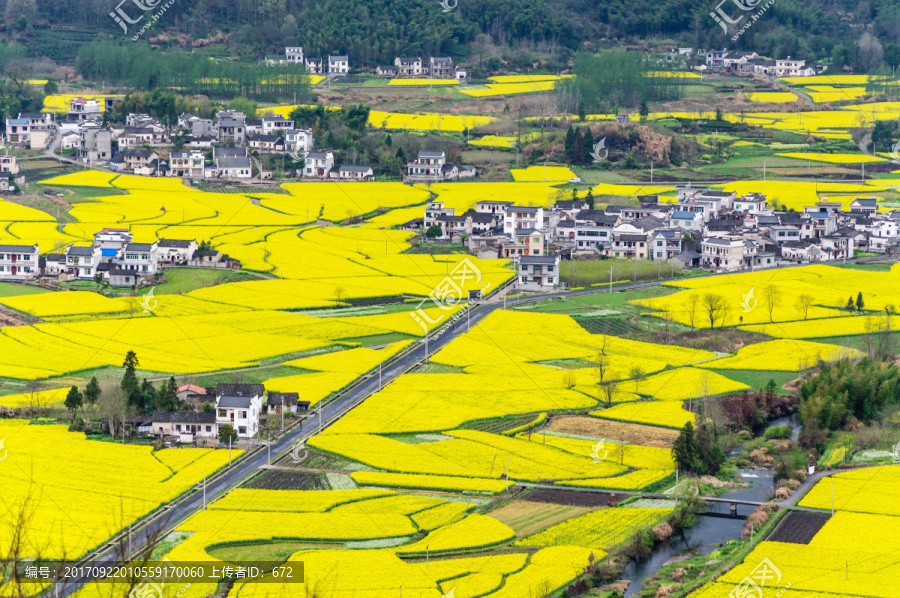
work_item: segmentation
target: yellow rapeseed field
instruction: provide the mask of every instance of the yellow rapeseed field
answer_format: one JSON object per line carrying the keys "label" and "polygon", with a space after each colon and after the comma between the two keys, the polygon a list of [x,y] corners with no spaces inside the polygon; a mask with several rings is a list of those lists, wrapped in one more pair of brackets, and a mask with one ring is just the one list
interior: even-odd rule
{"label": "yellow rapeseed field", "polygon": [[[22,420],[0,420],[0,438],[4,439],[6,457],[0,465],[4,481],[3,490],[4,509],[0,513],[0,525],[7,530],[23,512],[28,522],[24,530],[24,551],[27,555],[55,559],[66,557],[75,560],[127,526],[190,488],[200,480],[228,463],[228,450],[177,449],[179,459],[160,458],[175,448],[153,453],[153,447],[86,440],[83,433],[71,433],[62,425],[34,425]],[[0,551],[8,552],[13,535],[4,534],[0,536]],[[234,458],[242,451],[233,451]]]}

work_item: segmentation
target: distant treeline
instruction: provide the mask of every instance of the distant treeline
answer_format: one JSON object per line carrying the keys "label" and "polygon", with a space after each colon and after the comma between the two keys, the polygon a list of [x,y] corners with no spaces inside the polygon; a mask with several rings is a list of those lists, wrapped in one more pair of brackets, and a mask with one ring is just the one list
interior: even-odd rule
{"label": "distant treeline", "polygon": [[[897,55],[891,50],[900,42],[900,5],[894,0],[778,0],[734,43],[709,15],[716,9],[716,1],[666,0],[460,0],[454,10],[444,13],[439,0],[195,0],[175,2],[150,32],[151,37],[170,29],[197,39],[223,32],[229,35],[229,49],[249,59],[282,52],[285,45],[302,45],[310,55],[349,54],[353,66],[369,66],[391,62],[396,55],[447,54],[486,35],[498,46],[532,45],[575,51],[589,41],[595,48],[611,44],[638,45],[654,40],[698,48],[752,49],[771,58],[828,59],[835,55],[853,61],[853,47],[863,31],[871,31],[884,47],[886,60]],[[121,29],[108,15],[115,3],[107,0],[82,0],[62,3],[55,0],[6,0],[5,19],[14,34],[27,34],[30,28],[54,25],[94,30],[103,36],[123,36]],[[728,3],[721,8],[734,18],[742,14],[734,4]],[[136,8],[130,3],[125,3],[130,15]]]}
{"label": "distant treeline", "polygon": [[122,43],[107,41],[85,44],[77,55],[76,68],[84,78],[146,90],[169,89],[187,95],[201,94],[228,98],[241,96],[262,100],[296,99],[300,104],[312,99],[308,76],[297,66],[266,67],[253,63],[215,61],[204,55],[180,50],[153,51],[144,43]]}

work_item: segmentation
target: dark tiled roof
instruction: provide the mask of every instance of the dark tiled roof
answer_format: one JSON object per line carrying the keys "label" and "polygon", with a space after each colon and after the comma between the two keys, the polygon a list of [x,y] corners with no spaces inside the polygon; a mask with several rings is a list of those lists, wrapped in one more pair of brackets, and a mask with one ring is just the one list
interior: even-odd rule
{"label": "dark tiled roof", "polygon": [[267,399],[267,406],[277,406],[282,404],[282,400],[287,407],[298,403],[299,399],[298,393],[289,393],[269,392]]}
{"label": "dark tiled roof", "polygon": [[158,246],[162,248],[164,247],[181,248],[189,248],[194,241],[186,240],[164,239],[160,239]]}
{"label": "dark tiled roof", "polygon": [[224,408],[250,408],[251,397],[247,396],[235,396],[221,395],[217,401],[217,407]]}
{"label": "dark tiled roof", "polygon": [[35,252],[35,246],[19,245],[0,245],[0,252],[12,252],[31,253]]}
{"label": "dark tiled roof", "polygon": [[557,257],[552,256],[522,256],[519,260],[520,264],[527,265],[555,265]]}
{"label": "dark tiled roof", "polygon": [[234,384],[220,383],[216,385],[216,394],[219,395],[242,396],[262,396],[266,390],[263,384]]}
{"label": "dark tiled roof", "polygon": [[125,247],[125,251],[151,251],[153,247],[152,244],[140,243],[128,243]]}

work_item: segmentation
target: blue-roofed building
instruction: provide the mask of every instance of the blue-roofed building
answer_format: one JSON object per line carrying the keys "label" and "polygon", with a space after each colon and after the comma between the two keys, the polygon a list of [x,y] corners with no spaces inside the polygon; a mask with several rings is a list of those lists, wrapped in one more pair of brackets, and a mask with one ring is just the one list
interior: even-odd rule
{"label": "blue-roofed building", "polygon": [[698,231],[702,230],[703,222],[703,218],[701,213],[688,211],[676,210],[671,213],[670,220],[670,226],[674,228],[682,229],[686,231]]}

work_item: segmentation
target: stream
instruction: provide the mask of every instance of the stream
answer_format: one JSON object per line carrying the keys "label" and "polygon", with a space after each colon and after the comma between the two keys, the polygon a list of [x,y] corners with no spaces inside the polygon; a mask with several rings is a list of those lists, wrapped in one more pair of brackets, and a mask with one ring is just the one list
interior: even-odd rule
{"label": "stream", "polygon": [[[639,593],[647,579],[652,576],[665,564],[672,559],[689,553],[693,555],[705,555],[711,553],[720,545],[741,537],[746,517],[756,509],[748,505],[738,505],[737,517],[730,514],[730,505],[726,503],[712,503],[696,525],[685,532],[685,539],[675,536],[667,542],[656,546],[650,556],[640,561],[631,560],[626,566],[619,578],[631,581],[625,596],[631,596]],[[721,494],[722,498],[732,498],[759,501],[767,501],[774,486],[773,474],[770,470],[754,469],[739,472],[743,481],[752,485],[748,488],[741,488]]]}
{"label": "stream", "polygon": [[[651,555],[640,561],[633,560],[628,563],[619,578],[627,579],[631,582],[625,594],[626,597],[635,595],[641,591],[646,580],[656,574],[661,567],[674,558],[686,555],[701,556],[712,552],[722,544],[741,537],[746,517],[756,509],[749,505],[738,505],[736,516],[731,515],[729,503],[712,503],[701,516],[698,523],[685,532],[685,538],[675,536],[667,542],[656,546]],[[750,484],[749,488],[740,488],[723,493],[720,497],[759,501],[768,501],[774,488],[774,473],[769,469],[745,469],[740,471],[740,476],[743,482]],[[789,425],[792,429],[792,440],[796,442],[801,428],[796,414],[773,419],[767,427]]]}

